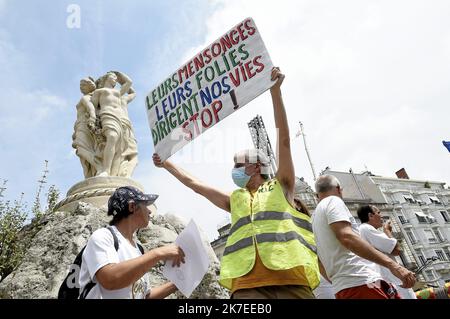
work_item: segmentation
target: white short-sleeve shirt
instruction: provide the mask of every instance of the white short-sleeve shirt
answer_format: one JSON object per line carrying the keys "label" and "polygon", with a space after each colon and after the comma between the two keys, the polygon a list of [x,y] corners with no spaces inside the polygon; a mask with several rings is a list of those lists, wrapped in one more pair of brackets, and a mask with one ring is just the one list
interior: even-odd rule
{"label": "white short-sleeve shirt", "polygon": [[88,299],[144,299],[150,292],[150,284],[148,274],[146,274],[132,285],[121,289],[113,290],[108,290],[98,283],[95,275],[99,269],[109,264],[122,262],[128,260],[138,257],[142,255],[138,247],[132,246],[129,241],[125,239],[115,226],[111,226],[118,239],[119,247],[118,251],[115,250],[113,237],[110,231],[106,228],[102,228],[95,231],[90,238],[83,253],[79,280],[81,293],[86,285],[92,280],[96,285],[90,291],[86,297]]}
{"label": "white short-sleeve shirt", "polygon": [[[392,259],[394,258],[390,255],[394,249],[398,241],[394,238],[390,238],[383,232],[376,229],[371,225],[366,223],[360,224],[360,231],[361,237],[369,243],[375,248],[380,251],[386,254]],[[398,292],[403,299],[416,299],[415,292],[411,289],[407,289],[400,287],[402,283],[400,279],[393,275],[390,270],[385,267],[376,264],[383,279],[387,282],[389,282],[395,285]]]}
{"label": "white short-sleeve shirt", "polygon": [[374,263],[358,256],[346,248],[339,242],[329,224],[341,221],[345,221],[350,223],[353,231],[359,235],[358,225],[348,209],[342,199],[336,196],[330,196],[321,200],[314,212],[312,218],[312,226],[316,241],[318,255],[332,284],[335,293],[347,288],[355,287],[371,283],[381,279],[381,276]]}

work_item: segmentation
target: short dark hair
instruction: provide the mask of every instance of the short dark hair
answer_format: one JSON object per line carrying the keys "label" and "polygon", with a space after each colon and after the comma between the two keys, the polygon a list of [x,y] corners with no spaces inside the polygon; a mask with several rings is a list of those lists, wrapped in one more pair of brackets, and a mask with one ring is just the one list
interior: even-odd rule
{"label": "short dark hair", "polygon": [[371,205],[362,205],[364,206],[360,206],[357,211],[358,218],[360,219],[362,223],[367,223],[369,220],[369,213],[373,213],[373,209]]}

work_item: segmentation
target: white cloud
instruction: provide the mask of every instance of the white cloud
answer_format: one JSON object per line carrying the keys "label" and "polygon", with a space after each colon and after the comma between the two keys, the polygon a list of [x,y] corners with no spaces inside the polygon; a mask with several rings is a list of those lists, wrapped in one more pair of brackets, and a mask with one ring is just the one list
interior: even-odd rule
{"label": "white cloud", "polygon": [[[234,25],[249,16],[254,19],[275,65],[279,65],[287,76],[282,88],[291,131],[293,156],[297,175],[304,176],[312,185],[312,175],[301,138],[293,138],[298,130],[298,120],[302,121],[306,130],[308,144],[317,174],[327,166],[345,171],[352,167],[356,172],[365,170],[365,166],[374,173],[392,177],[397,169],[405,167],[411,178],[450,182],[449,155],[441,143],[442,139],[450,139],[448,126],[450,95],[446,87],[450,81],[448,57],[450,38],[450,22],[446,16],[450,4],[444,1],[433,2],[434,6],[427,6],[425,1],[382,1],[372,2],[350,1],[279,1],[276,5],[271,1],[217,1],[211,1],[219,8],[208,18],[205,43],[193,46],[184,56],[185,61],[225,32]],[[194,175],[217,187],[233,190],[230,174],[233,151],[251,143],[249,133],[244,133],[242,140],[223,152],[223,160],[210,160],[206,155],[200,165],[185,163],[181,157],[173,160]],[[177,204],[191,211],[202,224],[208,223],[208,234],[213,233],[222,216],[221,211],[191,192],[182,190],[183,186],[177,185],[175,192],[168,192],[165,196],[176,194]],[[257,113],[263,115],[272,143],[276,142],[270,98],[266,93],[239,112],[239,116],[231,116],[213,130],[224,131],[231,128],[246,128],[246,123]],[[158,173],[151,176],[153,185],[172,185],[174,178]],[[206,134],[192,143],[201,145],[209,138]],[[188,150],[196,146],[188,145]]]}
{"label": "white cloud", "polygon": [[0,93],[0,99],[9,102],[2,104],[0,108],[2,115],[0,119],[0,126],[3,134],[10,129],[22,126],[26,123],[22,130],[30,132],[37,127],[40,127],[61,111],[67,108],[69,104],[67,100],[51,93],[46,90],[38,90],[30,92],[23,91],[15,88],[7,88],[9,89]]}

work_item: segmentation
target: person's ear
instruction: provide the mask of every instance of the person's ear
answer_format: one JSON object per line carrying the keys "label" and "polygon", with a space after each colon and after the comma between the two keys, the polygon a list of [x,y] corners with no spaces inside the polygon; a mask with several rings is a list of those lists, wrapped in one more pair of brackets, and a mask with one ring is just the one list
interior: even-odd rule
{"label": "person's ear", "polygon": [[128,208],[130,213],[134,213],[137,207],[137,205],[134,201],[130,201],[128,204]]}

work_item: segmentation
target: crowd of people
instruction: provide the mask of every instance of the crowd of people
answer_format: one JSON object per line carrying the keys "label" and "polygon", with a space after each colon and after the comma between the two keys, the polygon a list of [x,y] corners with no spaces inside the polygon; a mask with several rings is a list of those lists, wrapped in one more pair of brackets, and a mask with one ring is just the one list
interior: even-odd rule
{"label": "crowd of people", "polygon": [[[220,284],[230,290],[232,299],[284,299],[291,298],[382,299],[415,298],[412,288],[416,281],[415,274],[397,263],[393,257],[400,253],[399,243],[392,236],[392,229],[389,222],[383,225],[379,209],[374,206],[361,206],[357,213],[363,225],[358,224],[343,201],[343,189],[336,177],[329,175],[320,176],[314,184],[319,202],[312,215],[294,192],[295,174],[290,145],[289,127],[281,93],[281,86],[285,77],[278,67],[272,68],[271,79],[274,83],[270,90],[273,104],[275,125],[278,130],[278,170],[272,179],[269,173],[270,159],[260,150],[248,149],[235,154],[231,176],[238,189],[230,194],[207,185],[168,160],[162,161],[158,154],[153,155],[154,166],[165,169],[180,182],[218,207],[231,214],[231,227],[221,262]],[[158,248],[142,253],[133,234],[148,224],[150,211],[147,206],[154,202],[158,195],[144,194],[133,187],[124,187],[116,190],[109,200],[108,214],[112,216],[111,228],[121,242],[117,250],[114,246],[114,238],[106,228],[98,229],[90,238],[83,255],[83,264],[80,274],[81,291],[84,298],[164,298],[175,291],[176,287],[169,282],[159,287],[151,288],[146,272],[160,260],[170,260],[178,266],[188,258],[179,246],[174,244]]]}

